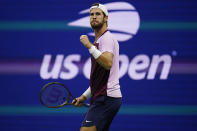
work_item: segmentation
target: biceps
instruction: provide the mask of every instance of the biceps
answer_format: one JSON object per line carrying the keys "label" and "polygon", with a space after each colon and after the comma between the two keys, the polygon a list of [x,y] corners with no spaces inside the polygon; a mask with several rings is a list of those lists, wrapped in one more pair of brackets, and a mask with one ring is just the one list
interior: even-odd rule
{"label": "biceps", "polygon": [[103,52],[102,55],[108,60],[106,61],[112,62],[113,60],[113,54],[110,52]]}
{"label": "biceps", "polygon": [[107,70],[111,68],[113,63],[113,54],[109,52],[106,52],[102,53],[102,54],[97,60],[98,63],[106,69],[107,69]]}

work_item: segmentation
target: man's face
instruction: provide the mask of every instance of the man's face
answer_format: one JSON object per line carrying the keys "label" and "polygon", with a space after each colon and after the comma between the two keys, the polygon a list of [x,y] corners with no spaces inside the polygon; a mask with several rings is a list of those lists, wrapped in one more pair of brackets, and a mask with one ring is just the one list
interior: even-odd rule
{"label": "man's face", "polygon": [[90,15],[90,23],[92,28],[95,29],[100,29],[106,21],[105,22],[104,15],[101,9],[97,8],[93,8],[92,10],[91,8]]}

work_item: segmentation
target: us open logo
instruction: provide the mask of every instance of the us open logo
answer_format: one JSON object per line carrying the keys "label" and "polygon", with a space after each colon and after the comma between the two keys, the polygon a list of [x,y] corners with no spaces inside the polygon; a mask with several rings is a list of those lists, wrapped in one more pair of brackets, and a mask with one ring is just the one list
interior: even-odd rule
{"label": "us open logo", "polygon": [[[140,25],[140,19],[139,15],[134,6],[129,3],[125,2],[112,2],[110,3],[104,4],[107,8],[109,13],[108,24],[108,28],[114,36],[115,36],[117,40],[121,42],[126,41],[130,39],[136,35]],[[72,22],[68,23],[68,26],[72,26],[83,27],[91,28],[89,21],[89,9],[87,9],[80,11],[79,14],[86,14],[88,15]],[[90,36],[94,36],[94,34],[93,32],[89,32],[88,35]]]}
{"label": "us open logo", "polygon": [[[145,54],[138,54],[130,60],[127,54],[120,54],[119,59],[120,63],[119,74],[119,78],[121,78],[127,74],[133,80],[142,80],[144,79],[153,80],[156,78],[156,74],[160,74],[159,79],[163,80],[167,79],[170,72],[172,61],[172,57],[168,54],[158,55],[160,54],[155,54],[151,57]],[[91,62],[89,58],[85,61],[83,67],[79,66],[76,62],[82,62],[81,54],[70,54],[66,56],[62,54],[57,54],[55,57],[54,64],[52,64],[52,60],[53,54],[45,54],[41,65],[40,72],[40,77],[43,79],[59,79],[67,80],[74,79],[78,74],[82,73],[85,77],[85,78],[89,79],[90,75]],[[108,9],[109,15],[108,24],[108,28],[113,34],[117,39],[117,40],[122,42],[127,41],[132,38],[136,35],[140,25],[140,19],[139,15],[134,6],[129,3],[125,2],[114,2],[105,4]],[[89,9],[86,9],[79,12],[79,14],[86,14],[88,15],[72,22],[68,23],[68,26],[73,26],[91,28],[89,21]],[[93,37],[94,33],[93,32],[89,32],[88,35]],[[162,63],[162,67],[159,68],[160,63]]]}

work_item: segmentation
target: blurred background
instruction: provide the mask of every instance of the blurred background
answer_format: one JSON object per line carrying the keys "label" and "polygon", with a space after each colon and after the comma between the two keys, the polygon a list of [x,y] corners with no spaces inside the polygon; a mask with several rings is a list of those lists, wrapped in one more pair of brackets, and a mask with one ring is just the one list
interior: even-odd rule
{"label": "blurred background", "polygon": [[39,91],[45,83],[56,81],[61,82],[68,86],[74,96],[76,97],[82,94],[89,86],[89,75],[90,69],[89,52],[79,41],[80,35],[84,34],[88,35],[90,40],[94,42],[93,32],[89,24],[89,7],[94,3],[99,2],[107,6],[109,13],[108,29],[112,32],[119,42],[120,50],[120,82],[123,98],[123,104],[118,114],[111,125],[110,131],[196,131],[197,129],[197,1],[191,0],[129,0],[119,1],[111,0],[107,1],[85,0],[81,1],[77,0],[68,1],[64,0],[0,0],[0,89],[0,131],[44,131],[42,130],[53,131],[61,130],[68,131],[78,131],[87,108],[76,108],[71,106],[55,109],[49,109],[42,106],[39,101]]}

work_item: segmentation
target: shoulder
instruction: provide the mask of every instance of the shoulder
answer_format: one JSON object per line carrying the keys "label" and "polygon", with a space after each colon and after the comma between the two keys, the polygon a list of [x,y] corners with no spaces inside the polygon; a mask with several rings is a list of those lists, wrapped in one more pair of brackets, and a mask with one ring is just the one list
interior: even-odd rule
{"label": "shoulder", "polygon": [[108,31],[104,33],[102,37],[103,38],[109,38],[113,39],[113,35],[112,34],[110,31]]}
{"label": "shoulder", "polygon": [[115,43],[116,41],[116,40],[113,35],[110,31],[105,32],[102,36],[101,35],[100,41],[106,42],[110,42]]}
{"label": "shoulder", "polygon": [[108,41],[109,44],[109,42],[112,43],[114,45],[120,46],[119,45],[119,44],[117,40],[114,36],[110,31],[108,31],[103,35],[106,35],[102,38],[104,42],[105,41]]}

